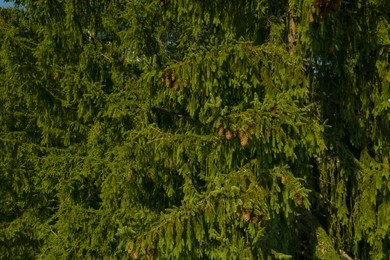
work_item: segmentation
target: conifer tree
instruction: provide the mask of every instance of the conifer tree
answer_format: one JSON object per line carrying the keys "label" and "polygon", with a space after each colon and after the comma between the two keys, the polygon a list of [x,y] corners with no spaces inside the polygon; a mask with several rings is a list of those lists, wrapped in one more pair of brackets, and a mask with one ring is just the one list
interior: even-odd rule
{"label": "conifer tree", "polygon": [[2,186],[0,193],[0,259],[93,259],[97,258],[170,259],[383,259],[390,254],[389,218],[390,69],[389,65],[390,37],[390,2],[382,0],[234,1],[145,0],[87,1],[48,0],[44,1],[18,0],[13,9],[0,9],[0,175]]}

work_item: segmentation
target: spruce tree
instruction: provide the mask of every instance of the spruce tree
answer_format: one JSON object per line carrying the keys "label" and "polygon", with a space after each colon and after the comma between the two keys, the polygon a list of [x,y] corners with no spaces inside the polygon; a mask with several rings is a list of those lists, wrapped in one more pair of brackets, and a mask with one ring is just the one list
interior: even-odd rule
{"label": "spruce tree", "polygon": [[105,259],[130,258],[139,259],[384,259],[390,254],[389,219],[390,69],[389,65],[390,37],[390,1],[379,0],[346,2],[342,0],[274,1],[257,0],[235,1],[144,0],[118,1],[81,0],[77,1],[51,0],[41,1],[21,0],[11,9],[0,9],[0,175],[2,186],[0,193],[0,259]]}

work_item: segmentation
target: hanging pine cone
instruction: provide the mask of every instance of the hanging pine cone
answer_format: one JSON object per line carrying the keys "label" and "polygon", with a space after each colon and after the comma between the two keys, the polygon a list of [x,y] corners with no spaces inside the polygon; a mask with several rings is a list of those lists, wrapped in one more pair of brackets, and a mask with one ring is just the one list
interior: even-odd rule
{"label": "hanging pine cone", "polygon": [[247,134],[243,131],[240,131],[239,133],[239,137],[241,146],[245,147],[246,146],[249,144],[248,138]]}
{"label": "hanging pine cone", "polygon": [[295,197],[295,201],[297,205],[301,205],[302,203],[302,198],[300,194],[298,193],[296,193],[294,197]]}
{"label": "hanging pine cone", "polygon": [[165,83],[168,88],[172,87],[171,86],[171,81],[169,77],[166,77],[165,79]]}
{"label": "hanging pine cone", "polygon": [[138,259],[139,258],[139,254],[138,251],[134,251],[133,253],[133,257],[134,259]]}
{"label": "hanging pine cone", "polygon": [[176,80],[173,84],[173,89],[176,91],[180,90],[179,89],[179,85],[177,81]]}
{"label": "hanging pine cone", "polygon": [[227,140],[231,140],[233,136],[232,132],[230,130],[226,130],[225,135],[225,136]]}
{"label": "hanging pine cone", "polygon": [[181,83],[184,88],[187,87],[188,83],[186,79],[184,79],[184,81],[183,79]]}
{"label": "hanging pine cone", "polygon": [[271,130],[270,129],[266,129],[266,136],[268,139],[271,135]]}
{"label": "hanging pine cone", "polygon": [[309,23],[313,23],[315,21],[314,14],[310,13],[309,18]]}
{"label": "hanging pine cone", "polygon": [[218,130],[218,136],[221,137],[224,135],[224,128],[223,127],[219,127]]}
{"label": "hanging pine cone", "polygon": [[286,178],[283,174],[281,178],[281,182],[284,186],[286,183]]}
{"label": "hanging pine cone", "polygon": [[253,136],[255,133],[255,127],[253,125],[249,125],[248,130],[250,135]]}
{"label": "hanging pine cone", "polygon": [[259,220],[259,215],[255,213],[254,213],[252,217],[252,222],[253,224],[257,224]]}
{"label": "hanging pine cone", "polygon": [[244,210],[243,215],[244,222],[245,221],[247,222],[251,219],[250,212],[248,209]]}
{"label": "hanging pine cone", "polygon": [[237,129],[236,132],[237,138],[238,136],[241,140],[241,138],[245,133],[243,130],[239,129]]}

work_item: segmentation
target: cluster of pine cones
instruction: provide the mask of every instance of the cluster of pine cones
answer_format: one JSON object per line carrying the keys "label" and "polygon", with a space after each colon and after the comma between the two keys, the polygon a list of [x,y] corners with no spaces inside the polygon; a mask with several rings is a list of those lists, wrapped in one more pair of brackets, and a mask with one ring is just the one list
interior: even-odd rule
{"label": "cluster of pine cones", "polygon": [[165,83],[165,84],[168,88],[172,88],[176,91],[177,91],[181,88],[179,87],[187,87],[187,81],[186,79],[182,80],[179,84],[179,82],[175,76],[174,71],[167,69],[161,77],[160,79],[161,83]]}
{"label": "cluster of pine cones", "polygon": [[250,208],[241,208],[239,205],[235,213],[235,217],[238,218],[242,217],[245,222],[249,222],[251,220],[253,224],[257,224],[259,220],[265,220],[267,215],[265,209],[264,211],[263,209],[261,213],[259,213],[254,210]]}
{"label": "cluster of pine cones", "polygon": [[231,129],[220,127],[218,129],[218,136],[222,137],[224,136],[227,140],[231,140],[234,136],[234,138],[239,138],[241,147],[242,146],[245,147],[249,145],[249,137],[252,136],[255,134],[255,130],[254,126],[249,126],[248,129],[248,131],[245,131],[241,129],[237,129],[236,131],[231,130]]}

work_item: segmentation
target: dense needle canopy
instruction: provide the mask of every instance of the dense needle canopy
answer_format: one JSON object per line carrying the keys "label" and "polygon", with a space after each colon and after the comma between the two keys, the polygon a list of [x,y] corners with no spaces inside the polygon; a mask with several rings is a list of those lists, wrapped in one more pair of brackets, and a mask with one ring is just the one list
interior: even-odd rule
{"label": "dense needle canopy", "polygon": [[14,0],[12,8],[0,8],[0,259],[337,259],[385,259],[390,253],[390,171],[389,167],[390,135],[390,0],[286,0],[282,1],[254,0],[237,1],[219,0],[117,0],[113,1],[91,0]]}

